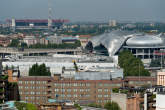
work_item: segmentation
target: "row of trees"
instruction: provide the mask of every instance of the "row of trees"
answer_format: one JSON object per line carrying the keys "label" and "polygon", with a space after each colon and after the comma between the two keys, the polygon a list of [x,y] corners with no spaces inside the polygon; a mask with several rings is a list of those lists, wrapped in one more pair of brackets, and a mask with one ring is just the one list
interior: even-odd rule
{"label": "row of trees", "polygon": [[49,70],[46,66],[45,64],[38,65],[37,63],[33,65],[32,66],[29,70],[29,76],[51,76],[51,74]]}
{"label": "row of trees", "polygon": [[124,76],[150,76],[150,75],[149,71],[145,69],[143,63],[140,59],[135,57],[130,51],[125,50],[125,51],[120,52],[119,57],[119,66],[124,69]]}
{"label": "row of trees", "polygon": [[39,44],[30,45],[29,47],[28,46],[26,43],[22,43],[18,40],[20,39],[13,39],[11,43],[10,42],[9,47],[18,47],[22,48],[20,47],[25,48],[46,48],[46,49],[53,48],[54,49],[55,48],[66,49],[70,48],[68,49],[74,49],[78,47],[81,47],[81,42],[78,40],[74,42],[76,43],[70,44],[65,43],[59,44],[47,44],[49,45],[41,44],[37,43]]}

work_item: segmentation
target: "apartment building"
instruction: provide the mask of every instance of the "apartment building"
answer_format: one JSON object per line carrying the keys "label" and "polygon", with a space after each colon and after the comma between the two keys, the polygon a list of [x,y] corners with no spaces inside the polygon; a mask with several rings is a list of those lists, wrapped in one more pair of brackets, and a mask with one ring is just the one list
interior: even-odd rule
{"label": "apartment building", "polygon": [[82,80],[64,79],[60,79],[60,76],[52,77],[40,77],[42,76],[33,77],[29,76],[31,77],[20,77],[18,80],[19,92],[21,101],[25,101],[29,103],[37,104],[48,103],[49,98],[50,99],[53,99],[57,101],[70,101],[75,102],[81,104],[85,104],[94,103],[98,104],[103,105],[108,102],[111,98],[111,89],[114,88],[118,88],[122,86],[123,82],[122,80]]}

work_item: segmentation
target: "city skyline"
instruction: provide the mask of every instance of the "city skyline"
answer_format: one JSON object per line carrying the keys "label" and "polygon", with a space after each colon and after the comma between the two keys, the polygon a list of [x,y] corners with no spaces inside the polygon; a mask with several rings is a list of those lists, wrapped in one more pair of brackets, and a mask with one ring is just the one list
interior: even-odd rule
{"label": "city skyline", "polygon": [[[109,19],[113,19],[121,21],[165,21],[165,16],[163,12],[164,8],[163,3],[164,5],[165,1],[161,0],[124,0],[126,1],[120,0],[90,0],[66,0],[68,1],[62,0],[51,0],[52,14],[52,18],[59,19],[68,19],[72,21],[72,22],[81,21],[108,21]],[[43,19],[48,18],[48,0],[20,0],[16,0],[12,1],[8,0],[3,0],[5,1],[1,1],[0,7],[0,14],[1,12],[0,20],[4,20],[8,18],[24,19],[28,18],[39,19]]]}

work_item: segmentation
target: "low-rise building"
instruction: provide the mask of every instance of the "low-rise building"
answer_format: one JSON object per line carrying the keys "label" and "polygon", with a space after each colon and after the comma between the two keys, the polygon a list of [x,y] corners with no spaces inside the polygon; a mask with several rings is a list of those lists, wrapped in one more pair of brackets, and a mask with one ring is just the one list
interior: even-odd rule
{"label": "low-rise building", "polygon": [[9,37],[8,37],[4,35],[0,35],[0,45],[4,47],[6,47],[10,44],[10,40]]}
{"label": "low-rise building", "polygon": [[37,44],[37,40],[35,36],[25,36],[25,39],[24,37],[23,42],[27,44],[28,46],[32,45]]}

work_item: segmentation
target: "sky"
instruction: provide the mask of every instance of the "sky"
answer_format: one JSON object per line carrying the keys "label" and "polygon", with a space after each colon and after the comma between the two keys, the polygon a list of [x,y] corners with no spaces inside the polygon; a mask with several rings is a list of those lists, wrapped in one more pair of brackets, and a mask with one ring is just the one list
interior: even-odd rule
{"label": "sky", "polygon": [[[50,0],[52,9],[52,17],[56,19],[68,19],[73,22],[78,21],[107,21],[111,19],[123,21],[161,21],[165,22],[165,0]],[[4,20],[8,18],[24,19],[26,18],[43,19],[47,19],[48,17],[48,0],[0,0],[0,20]]]}

